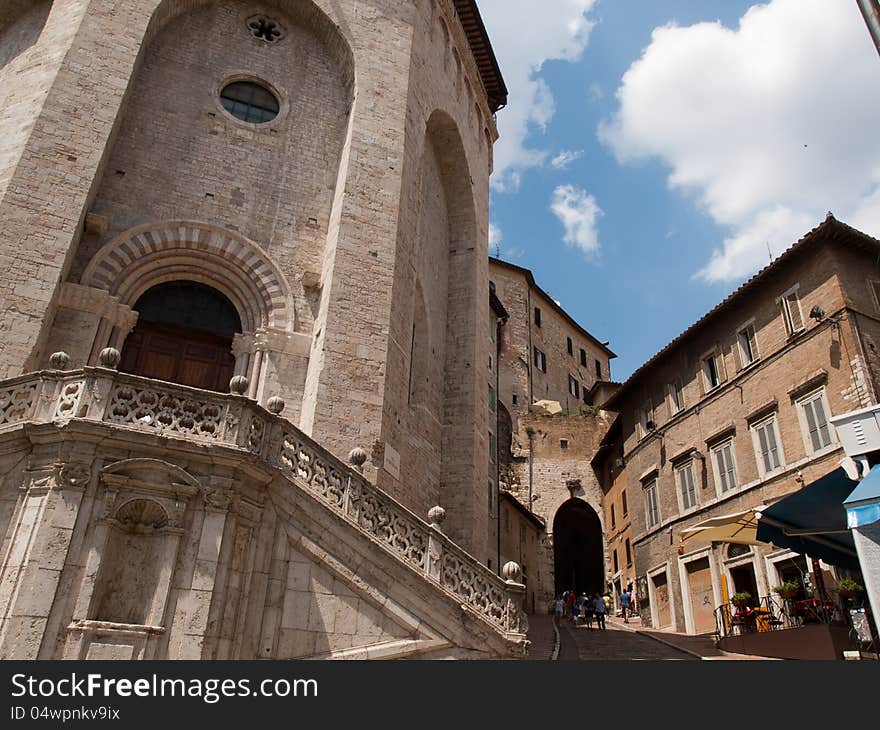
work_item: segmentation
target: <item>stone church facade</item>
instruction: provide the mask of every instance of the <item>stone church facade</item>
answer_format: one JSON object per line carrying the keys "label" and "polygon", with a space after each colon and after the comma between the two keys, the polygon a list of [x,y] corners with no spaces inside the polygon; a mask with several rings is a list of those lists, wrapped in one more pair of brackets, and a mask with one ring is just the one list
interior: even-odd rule
{"label": "stone church facade", "polygon": [[488,181],[496,132],[492,115],[507,100],[503,82],[473,0],[11,0],[0,11],[0,256],[0,328],[0,656],[7,658],[269,658],[522,657],[526,647],[519,566],[491,572],[486,483],[488,402],[483,368],[488,358]]}

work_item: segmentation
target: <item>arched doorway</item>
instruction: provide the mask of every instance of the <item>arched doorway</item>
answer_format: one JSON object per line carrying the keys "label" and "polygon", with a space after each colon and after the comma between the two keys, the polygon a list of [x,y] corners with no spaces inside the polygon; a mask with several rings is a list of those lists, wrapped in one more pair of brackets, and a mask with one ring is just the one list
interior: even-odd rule
{"label": "arched doorway", "polygon": [[557,596],[566,590],[573,589],[580,593],[596,593],[605,591],[603,537],[601,523],[596,512],[583,500],[572,498],[562,505],[557,512],[553,522],[554,567],[555,571],[555,589]]}
{"label": "arched doorway", "polygon": [[223,294],[208,286],[188,281],[176,281],[158,285],[150,289],[139,298],[134,307],[138,314],[138,323],[126,340],[123,348],[120,371],[200,388],[225,392],[234,373],[235,361],[231,351],[234,334],[242,332],[240,318],[235,308]]}

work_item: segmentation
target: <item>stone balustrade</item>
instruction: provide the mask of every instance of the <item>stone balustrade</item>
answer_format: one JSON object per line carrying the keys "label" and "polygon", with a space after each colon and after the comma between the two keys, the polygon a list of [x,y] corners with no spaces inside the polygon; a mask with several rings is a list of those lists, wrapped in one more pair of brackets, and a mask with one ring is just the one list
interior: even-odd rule
{"label": "stone balustrade", "polygon": [[244,396],[211,392],[117,372],[110,368],[87,368],[71,371],[48,370],[0,381],[0,433],[26,423],[68,422],[75,419],[103,423],[117,429],[129,429],[237,449],[279,471],[293,487],[304,490],[393,556],[401,560],[458,601],[460,605],[515,642],[523,643],[528,623],[521,604],[525,590],[512,570],[505,581],[444,536],[436,519],[427,523],[309,438],[283,417],[275,415]]}

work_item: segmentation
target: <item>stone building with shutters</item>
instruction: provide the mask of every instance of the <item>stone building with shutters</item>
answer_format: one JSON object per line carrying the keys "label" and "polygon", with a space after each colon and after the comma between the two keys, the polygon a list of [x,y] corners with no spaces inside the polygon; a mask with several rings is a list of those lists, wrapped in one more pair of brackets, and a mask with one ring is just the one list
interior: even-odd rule
{"label": "stone building with shutters", "polygon": [[489,569],[489,511],[486,507],[489,411],[484,367],[489,357],[488,198],[496,113],[506,102],[506,89],[474,0],[9,0],[0,7],[0,311],[0,537],[0,656],[8,658],[505,657],[523,655],[526,647],[519,568]]}
{"label": "stone building with shutters", "polygon": [[715,609],[723,603],[725,593],[748,592],[755,605],[781,583],[792,580],[815,585],[820,578],[829,586],[832,567],[820,563],[818,575],[805,556],[768,545],[745,545],[700,541],[699,536],[681,544],[681,531],[711,518],[735,514],[771,503],[837,469],[843,455],[830,418],[877,402],[880,386],[880,243],[829,216],[821,223],[645,363],[603,405],[619,414],[618,433],[610,432],[596,461],[605,468],[609,494],[617,497],[606,508],[621,507],[620,490],[626,489],[628,517],[643,625],[699,634],[715,631]]}

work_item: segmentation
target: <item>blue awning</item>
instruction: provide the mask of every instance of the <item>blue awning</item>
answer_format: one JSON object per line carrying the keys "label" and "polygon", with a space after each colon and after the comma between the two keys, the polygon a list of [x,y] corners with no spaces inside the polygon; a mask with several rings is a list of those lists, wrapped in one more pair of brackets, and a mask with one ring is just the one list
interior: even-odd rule
{"label": "blue awning", "polygon": [[850,479],[841,467],[763,510],[758,522],[757,539],[819,559],[836,566],[856,570],[860,567],[852,536],[848,529],[846,511],[843,504],[859,483]]}
{"label": "blue awning", "polygon": [[880,520],[880,465],[875,465],[868,474],[856,487],[843,503],[847,517],[847,526],[851,528],[860,527],[871,524]]}

